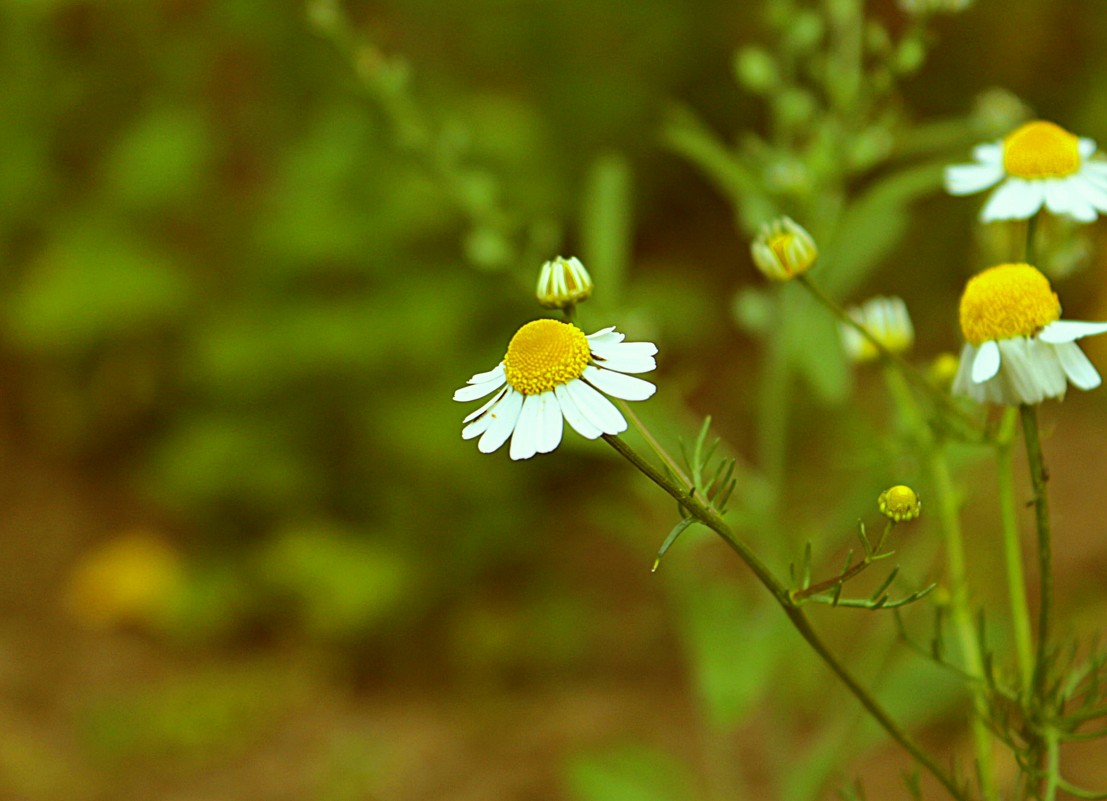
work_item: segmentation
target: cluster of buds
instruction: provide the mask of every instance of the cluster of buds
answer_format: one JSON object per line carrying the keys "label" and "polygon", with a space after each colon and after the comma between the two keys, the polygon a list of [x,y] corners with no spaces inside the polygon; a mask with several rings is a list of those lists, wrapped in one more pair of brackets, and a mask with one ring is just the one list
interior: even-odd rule
{"label": "cluster of buds", "polygon": [[538,302],[544,307],[558,309],[566,309],[586,300],[591,296],[593,289],[593,282],[588,272],[579,259],[572,257],[567,259],[560,256],[543,264],[537,283],[536,294]]}

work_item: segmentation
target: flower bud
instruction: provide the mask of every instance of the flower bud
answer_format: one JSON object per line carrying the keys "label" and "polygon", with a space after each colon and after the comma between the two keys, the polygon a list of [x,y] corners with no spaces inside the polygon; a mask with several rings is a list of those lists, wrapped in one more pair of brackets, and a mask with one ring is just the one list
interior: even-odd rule
{"label": "flower bud", "polygon": [[[849,316],[871,334],[874,339],[890,352],[897,354],[908,350],[914,343],[914,329],[905,304],[899,297],[882,297],[878,296],[867,301],[860,306],[848,309]],[[876,346],[855,328],[842,322],[839,329],[847,356],[854,362],[872,361],[879,355]]]}
{"label": "flower bud", "polygon": [[817,258],[818,250],[812,237],[806,230],[790,218],[784,216],[762,225],[751,247],[752,257],[759,270],[768,278],[775,281],[786,281],[807,271]]}
{"label": "flower bud", "polygon": [[904,485],[897,485],[882,492],[878,499],[879,509],[884,516],[897,523],[909,521],[918,517],[921,511],[921,501],[917,493],[912,489]]}
{"label": "flower bud", "polygon": [[537,282],[536,295],[539,303],[544,307],[561,309],[572,306],[589,298],[592,294],[593,284],[591,277],[579,259],[572,257],[568,259],[559,256],[543,265]]}

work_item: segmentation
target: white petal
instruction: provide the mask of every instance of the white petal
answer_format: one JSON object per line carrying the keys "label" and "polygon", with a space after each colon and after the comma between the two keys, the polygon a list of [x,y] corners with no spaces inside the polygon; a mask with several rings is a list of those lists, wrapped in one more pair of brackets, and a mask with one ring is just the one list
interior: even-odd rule
{"label": "white petal", "polygon": [[974,147],[972,153],[974,159],[983,164],[1002,165],[1004,160],[1004,148],[1002,140],[995,142],[981,144]]}
{"label": "white petal", "polygon": [[1065,373],[1072,384],[1083,390],[1089,390],[1099,386],[1101,382],[1100,376],[1090,361],[1077,344],[1072,341],[1055,346],[1056,354]]}
{"label": "white petal", "polygon": [[972,364],[975,358],[977,348],[967,342],[962,349],[957,373],[952,383],[951,392],[955,395],[963,395],[972,397],[976,400],[982,400],[975,395],[977,384],[971,380]]}
{"label": "white petal", "polygon": [[1079,174],[1099,186],[1107,186],[1107,162],[1099,161],[1085,163]]}
{"label": "white petal", "polygon": [[1044,199],[1044,193],[1042,182],[1038,181],[1031,182],[1016,178],[1008,178],[991,196],[981,213],[981,221],[986,222],[1010,219],[1025,219],[1034,215],[1040,208]]}
{"label": "white petal", "polygon": [[598,438],[602,432],[600,428],[583,415],[565,385],[558,385],[554,391],[565,419],[580,435],[590,440]]}
{"label": "white petal", "polygon": [[979,346],[973,359],[971,374],[972,381],[979,384],[995,376],[1000,367],[1000,351],[995,341],[987,341]]}
{"label": "white petal", "polygon": [[563,430],[563,417],[561,407],[553,391],[546,391],[537,396],[539,400],[539,425],[537,431],[536,442],[538,453],[548,453],[554,450],[561,442]]}
{"label": "white petal", "polygon": [[469,423],[463,428],[462,438],[466,440],[471,439],[483,433],[491,424],[496,419],[496,415],[490,412],[503,398],[510,390],[506,387],[479,409],[465,418],[462,423]]}
{"label": "white petal", "polygon": [[503,386],[506,380],[504,376],[501,375],[480,383],[469,384],[466,386],[455,391],[453,395],[453,400],[456,401],[466,402],[482,398]]}
{"label": "white petal", "polygon": [[477,374],[468,380],[467,384],[474,384],[483,383],[498,377],[504,377],[505,373],[503,361],[492,370],[486,372]]}
{"label": "white petal", "polygon": [[540,395],[527,395],[523,401],[520,413],[512,435],[509,454],[512,460],[519,460],[531,458],[537,451],[538,430],[540,423],[541,406]]}
{"label": "white petal", "polygon": [[580,380],[574,380],[565,385],[568,392],[576,404],[579,411],[603,433],[610,434],[617,434],[626,430],[627,424],[619,410],[604,396],[585,382]]}
{"label": "white petal", "polygon": [[656,390],[655,385],[642,379],[589,365],[584,368],[583,378],[594,387],[611,396],[626,400],[644,400],[652,396]]}
{"label": "white petal", "polygon": [[1095,154],[1097,147],[1096,142],[1090,138],[1082,137],[1078,139],[1078,151],[1082,161],[1090,158]]}
{"label": "white petal", "polygon": [[1045,199],[1047,207],[1052,213],[1060,215],[1068,215],[1081,222],[1093,222],[1097,216],[1095,209],[1078,188],[1080,181],[1051,179],[1042,182],[1044,186]]}
{"label": "white petal", "polygon": [[509,389],[502,402],[487,413],[491,420],[486,431],[478,442],[478,449],[484,453],[491,453],[501,447],[514,430],[520,414],[520,410],[523,403],[523,396],[513,389]]}
{"label": "white petal", "polygon": [[592,351],[593,357],[599,365],[605,368],[627,373],[637,373],[648,372],[656,369],[656,362],[654,356],[657,352],[657,347],[653,343],[645,342],[632,342],[599,348],[593,347]]}
{"label": "white petal", "polygon": [[1101,212],[1107,212],[1107,186],[1102,186],[1091,180],[1085,175],[1082,174],[1072,179],[1072,184],[1093,207]]}
{"label": "white petal", "polygon": [[1010,392],[1010,400],[1017,403],[1034,404],[1051,397],[1063,397],[1067,387],[1066,376],[1054,346],[1034,339],[1016,337],[998,342],[1004,367],[1000,376],[1007,381]]}
{"label": "white petal", "polygon": [[479,408],[469,414],[463,419],[463,423],[467,423],[481,416],[486,411],[499,401],[509,389],[505,387],[499,393],[495,395]]}
{"label": "white petal", "polygon": [[966,164],[946,167],[945,172],[945,185],[948,192],[957,196],[973,194],[992,186],[1002,180],[1004,173],[1002,166],[989,164]]}
{"label": "white petal", "polygon": [[1071,342],[1084,337],[1103,333],[1107,333],[1107,323],[1064,320],[1058,320],[1048,325],[1039,332],[1038,337],[1041,341],[1053,344]]}
{"label": "white petal", "polygon": [[597,347],[601,348],[610,345],[620,343],[625,339],[625,335],[616,331],[613,326],[601,330],[585,337],[593,349]]}

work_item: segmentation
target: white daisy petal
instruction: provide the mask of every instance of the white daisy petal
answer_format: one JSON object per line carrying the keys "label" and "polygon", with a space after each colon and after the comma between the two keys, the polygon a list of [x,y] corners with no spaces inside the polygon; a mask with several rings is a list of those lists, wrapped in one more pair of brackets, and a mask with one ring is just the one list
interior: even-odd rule
{"label": "white daisy petal", "polygon": [[1081,222],[1093,222],[1097,216],[1096,210],[1080,190],[1079,186],[1085,182],[1074,176],[1065,180],[1051,180],[1043,181],[1046,204],[1050,211],[1056,214],[1065,214]]}
{"label": "white daisy petal", "polygon": [[1082,161],[1090,158],[1096,151],[1097,147],[1095,141],[1089,138],[1083,137],[1078,139],[1078,151]]}
{"label": "white daisy petal", "polygon": [[1087,176],[1080,176],[1080,180],[1073,181],[1074,188],[1081,193],[1084,198],[1099,212],[1107,212],[1107,184],[1100,185],[1088,179]]}
{"label": "white daisy petal", "polygon": [[554,392],[560,405],[561,411],[565,419],[575,431],[587,439],[596,439],[603,433],[599,427],[582,414],[568,390],[566,385],[560,385],[555,388]]}
{"label": "white daisy petal", "polygon": [[1054,349],[1057,357],[1066,375],[1073,385],[1083,390],[1089,390],[1098,387],[1101,382],[1101,377],[1085,354],[1075,342],[1070,342],[1056,345]]}
{"label": "white daisy petal", "polygon": [[539,421],[538,432],[536,436],[536,445],[539,453],[550,453],[561,443],[563,431],[563,413],[559,402],[553,390],[537,395],[540,401],[539,408]]}
{"label": "white daisy petal", "polygon": [[491,453],[501,447],[514,430],[518,419],[523,401],[523,396],[513,389],[509,389],[502,402],[488,412],[488,416],[491,420],[486,430],[478,442],[478,449],[483,453]]}
{"label": "white daisy petal", "polygon": [[1038,334],[1038,338],[1044,342],[1054,344],[1068,343],[1084,337],[1103,333],[1107,333],[1107,323],[1064,320],[1058,320],[1048,325]]}
{"label": "white daisy petal", "polygon": [[1004,158],[1004,150],[1002,141],[990,143],[981,144],[974,147],[972,153],[975,160],[983,164],[996,165],[1002,166]]}
{"label": "white daisy petal", "polygon": [[538,428],[540,423],[540,395],[527,395],[523,401],[521,410],[512,435],[509,453],[512,460],[530,459],[537,451]]}
{"label": "white daisy petal", "polygon": [[568,383],[566,387],[580,412],[603,433],[611,435],[622,433],[627,427],[627,423],[617,408],[603,395],[584,381],[576,380]]}
{"label": "white daisy petal", "polygon": [[652,396],[656,390],[655,385],[642,379],[589,365],[584,370],[583,377],[590,384],[608,395],[625,400],[644,400]]}
{"label": "white daisy petal", "polygon": [[504,364],[501,360],[501,363],[491,370],[486,372],[477,374],[468,380],[467,384],[474,384],[483,383],[497,378],[501,378],[505,376]]}
{"label": "white daisy petal", "polygon": [[990,341],[981,344],[977,349],[972,362],[971,377],[973,382],[979,384],[995,376],[1000,367],[1000,351],[996,342]]}
{"label": "white daisy petal", "polygon": [[656,346],[647,342],[637,342],[633,343],[622,343],[614,347],[608,347],[601,350],[593,349],[593,355],[599,364],[608,369],[626,373],[637,373],[648,372],[656,369],[656,362],[653,355],[657,352]]}
{"label": "white daisy petal", "polygon": [[625,339],[625,335],[616,331],[613,327],[609,327],[591,334],[586,337],[592,350],[620,343]]}
{"label": "white daisy petal", "polygon": [[947,191],[951,194],[959,196],[972,194],[988,188],[999,182],[1005,176],[1001,165],[983,164],[967,164],[945,167],[945,184]]}
{"label": "white daisy petal", "polygon": [[485,396],[495,391],[505,384],[505,377],[502,376],[479,383],[470,384],[455,391],[453,395],[453,400],[457,401],[466,402],[476,400]]}
{"label": "white daisy petal", "polygon": [[482,417],[483,415],[503,398],[505,394],[512,390],[508,387],[503,387],[500,392],[495,395],[479,408],[465,417],[462,422],[466,424],[477,419]]}
{"label": "white daisy petal", "polygon": [[1040,209],[1044,199],[1044,192],[1041,182],[1031,182],[1016,178],[1008,178],[991,196],[981,212],[981,221],[986,222],[1010,219],[1027,219]]}

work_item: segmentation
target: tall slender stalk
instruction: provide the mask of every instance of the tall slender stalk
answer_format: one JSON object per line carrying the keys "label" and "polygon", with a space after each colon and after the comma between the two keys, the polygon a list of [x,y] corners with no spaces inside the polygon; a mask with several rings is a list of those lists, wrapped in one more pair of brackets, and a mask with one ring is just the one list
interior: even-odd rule
{"label": "tall slender stalk", "polygon": [[1041,448],[1036,405],[1021,404],[1019,408],[1033,489],[1037,534],[1039,574],[1039,598],[1038,637],[1033,680],[1034,698],[1040,708],[1044,700],[1049,658],[1053,591],[1051,528],[1047,490],[1047,474]]}
{"label": "tall slender stalk", "polygon": [[950,774],[945,771],[890,715],[831,652],[815,631],[802,609],[794,603],[788,590],[750,548],[738,538],[722,518],[687,488],[679,486],[664,473],[645,460],[619,437],[604,434],[602,438],[643,474],[676,500],[690,514],[721,537],[751,570],[759,581],[772,595],[797,631],[838,678],[888,734],[946,789],[950,796],[958,801],[970,801],[969,797]]}

